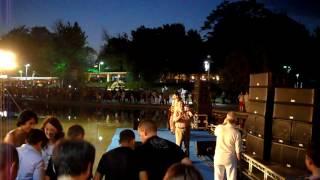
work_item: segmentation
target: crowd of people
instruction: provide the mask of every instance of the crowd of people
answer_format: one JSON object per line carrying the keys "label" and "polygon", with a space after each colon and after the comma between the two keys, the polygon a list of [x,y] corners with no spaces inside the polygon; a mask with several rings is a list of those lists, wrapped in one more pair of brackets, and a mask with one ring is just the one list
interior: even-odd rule
{"label": "crowd of people", "polygon": [[[76,124],[72,126],[68,129],[66,138],[61,121],[55,117],[50,116],[45,119],[40,129],[33,128],[38,122],[38,118],[37,114],[30,110],[24,110],[19,116],[16,128],[8,132],[0,146],[0,179],[16,180],[33,179],[59,180],[68,179],[86,180],[89,179],[99,180],[103,179],[110,179],[171,180],[175,179],[196,180],[202,180],[203,178],[201,174],[192,164],[189,158],[190,126],[194,114],[188,105],[185,104],[177,92],[172,97],[172,104],[170,108],[170,115],[168,121],[168,128],[175,136],[176,144],[157,135],[157,127],[156,122],[149,120],[140,121],[137,129],[141,142],[136,141],[135,133],[129,129],[121,130],[119,137],[119,147],[104,153],[99,161],[97,169],[93,174],[93,164],[95,160],[95,148],[91,143],[84,140],[85,132],[81,126]],[[228,179],[233,180],[237,180],[237,169],[240,159],[241,149],[241,135],[239,131],[236,127],[236,116],[234,112],[228,112],[223,123],[216,126],[215,130],[216,142],[214,160],[214,175],[215,179],[220,180]],[[311,179],[320,179],[320,167],[319,144],[312,144],[307,150],[305,161],[306,166],[312,173]]]}
{"label": "crowd of people", "polygon": [[105,153],[99,161],[98,167],[95,173],[92,172],[95,158],[95,147],[90,143],[84,140],[85,132],[81,126],[76,124],[72,126],[68,129],[66,138],[61,121],[55,117],[50,116],[45,119],[40,129],[33,128],[38,122],[38,118],[37,114],[30,110],[24,110],[19,116],[16,128],[8,132],[0,146],[0,179],[16,180],[35,179],[44,179],[48,180],[57,179],[76,179],[82,180],[93,179],[98,180],[103,178],[108,179],[165,179],[169,180],[178,177],[189,177],[186,179],[203,179],[200,173],[192,164],[185,152],[176,144],[170,141],[157,136],[157,126],[155,122],[151,120],[144,120],[139,123],[138,132],[142,143],[135,142],[135,135],[133,131],[129,129],[123,130],[120,134],[119,147]]}
{"label": "crowd of people", "polygon": [[[8,88],[8,91],[16,98],[31,98],[36,99],[59,100],[71,100],[91,102],[114,103],[120,103],[143,104],[170,104],[172,100],[169,91],[155,90],[126,90],[122,89],[116,90],[111,90],[103,88],[62,88],[54,87],[50,88],[39,87],[35,88]],[[184,102],[192,102],[192,93],[184,91],[182,98]]]}

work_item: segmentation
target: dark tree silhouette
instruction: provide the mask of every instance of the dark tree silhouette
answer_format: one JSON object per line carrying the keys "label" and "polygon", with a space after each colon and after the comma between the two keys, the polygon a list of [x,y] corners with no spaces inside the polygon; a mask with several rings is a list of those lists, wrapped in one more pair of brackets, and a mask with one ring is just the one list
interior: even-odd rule
{"label": "dark tree silhouette", "polygon": [[[263,72],[269,71],[274,73],[275,76],[280,77],[284,75],[283,65],[290,65],[294,68],[290,77],[294,77],[294,73],[305,71],[300,64],[306,61],[310,52],[310,38],[309,33],[305,27],[290,18],[284,14],[276,14],[267,9],[262,5],[253,0],[249,1],[239,1],[233,2],[225,1],[216,8],[207,18],[202,29],[206,32],[206,46],[209,53],[213,56],[215,63],[215,67],[219,68],[223,76],[225,81],[223,85],[225,90],[239,91],[247,88],[250,73]],[[234,67],[238,68],[238,74],[234,77]],[[238,82],[239,86],[234,88],[234,82]],[[229,80],[227,77],[233,77]]]}

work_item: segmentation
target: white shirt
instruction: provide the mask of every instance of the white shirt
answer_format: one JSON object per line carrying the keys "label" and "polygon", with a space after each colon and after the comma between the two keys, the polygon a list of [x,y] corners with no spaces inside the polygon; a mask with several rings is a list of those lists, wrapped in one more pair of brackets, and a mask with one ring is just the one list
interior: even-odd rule
{"label": "white shirt", "polygon": [[19,169],[18,174],[16,180],[38,180],[43,178],[44,176],[44,162],[42,158],[41,153],[38,151],[32,146],[28,144],[23,144],[22,146],[17,148],[18,153],[19,157]]}
{"label": "white shirt", "polygon": [[43,148],[42,151],[42,157],[44,161],[45,167],[45,169],[47,169],[49,161],[52,156],[53,152],[53,150],[55,146],[54,144],[49,144]]}
{"label": "white shirt", "polygon": [[232,125],[228,123],[225,125],[218,125],[215,130],[215,135],[217,136],[215,152],[214,159],[214,164],[217,165],[227,165],[232,163],[236,163],[237,159],[236,154],[240,153],[241,147],[241,135],[239,131]]}

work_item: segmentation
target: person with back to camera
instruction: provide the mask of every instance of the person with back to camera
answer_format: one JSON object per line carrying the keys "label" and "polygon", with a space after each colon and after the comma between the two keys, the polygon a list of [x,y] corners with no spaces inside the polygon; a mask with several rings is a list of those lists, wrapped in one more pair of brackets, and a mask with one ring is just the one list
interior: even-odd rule
{"label": "person with back to camera", "polygon": [[90,143],[86,141],[82,140],[62,140],[54,149],[52,159],[55,167],[57,167],[58,180],[88,180],[92,172],[91,172],[95,157],[95,150],[94,146]]}
{"label": "person with back to camera", "polygon": [[21,112],[18,118],[17,127],[18,128],[14,129],[7,133],[7,134],[4,139],[4,142],[10,144],[15,145],[13,146],[18,147],[25,143],[25,142],[27,135],[30,131],[38,122],[38,116],[33,111],[29,110],[25,110]]}
{"label": "person with back to camera", "polygon": [[[85,132],[84,128],[81,125],[75,124],[68,128],[67,135],[67,139],[72,140],[84,140]],[[48,164],[48,166],[45,172],[45,180],[57,180],[57,176],[56,169],[59,169],[56,167],[54,167],[52,160],[52,158],[50,158]]]}
{"label": "person with back to camera", "polygon": [[44,179],[44,162],[42,158],[41,151],[42,143],[46,142],[46,137],[43,131],[39,129],[32,129],[28,134],[26,141],[26,144],[21,145],[23,146],[17,148],[18,154],[19,154],[19,158],[20,168],[18,172],[17,180],[40,180]]}
{"label": "person with back to camera", "polygon": [[200,172],[192,165],[190,164],[176,163],[172,165],[171,165],[167,171],[163,180],[203,180],[203,178]]}
{"label": "person with back to camera", "polygon": [[239,131],[235,128],[236,118],[234,112],[228,112],[223,124],[217,126],[215,130],[216,140],[216,145],[214,159],[214,172],[215,180],[224,180],[225,170],[226,174],[228,180],[237,180],[237,161],[240,161],[241,139],[241,135]]}
{"label": "person with back to camera", "polygon": [[312,174],[311,176],[306,179],[311,180],[320,180],[320,144],[318,143],[314,143],[314,142],[310,144],[307,149],[305,159],[305,163],[307,168]]}
{"label": "person with back to camera", "polygon": [[140,138],[142,142],[142,145],[138,146],[135,151],[137,155],[138,163],[137,168],[138,166],[139,176],[140,180],[162,180],[167,170],[171,165],[175,163],[180,162],[191,164],[191,161],[185,155],[181,148],[174,143],[165,139],[161,138],[157,135],[157,127],[154,121],[150,120],[144,120],[140,122],[138,127],[138,131]]}
{"label": "person with back to camera", "polygon": [[126,129],[120,132],[120,141],[119,139],[120,146],[105,153],[100,160],[97,170],[94,177],[94,180],[101,180],[105,175],[105,179],[112,180],[125,179],[138,180],[139,178],[137,167],[137,163],[136,156],[134,152],[135,144],[135,135],[133,131],[128,129]]}
{"label": "person with back to camera", "polygon": [[18,153],[16,149],[12,144],[0,143],[0,180],[15,180],[16,178],[19,167],[19,160]]}

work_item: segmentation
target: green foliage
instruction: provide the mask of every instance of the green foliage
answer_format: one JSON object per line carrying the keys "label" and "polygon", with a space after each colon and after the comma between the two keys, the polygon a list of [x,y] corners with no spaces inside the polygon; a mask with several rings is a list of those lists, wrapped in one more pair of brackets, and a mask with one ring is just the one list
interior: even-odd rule
{"label": "green foliage", "polygon": [[55,25],[54,32],[50,32],[46,27],[37,27],[28,28],[25,26],[18,27],[12,30],[2,37],[0,42],[0,46],[4,48],[10,49],[17,54],[18,64],[18,69],[24,69],[24,65],[28,63],[31,64],[30,71],[36,71],[36,74],[40,76],[58,76],[63,79],[69,81],[82,81],[84,77],[83,73],[88,65],[92,60],[95,53],[93,49],[85,45],[87,45],[85,32],[80,27],[76,21],[73,25],[69,22],[65,23],[58,21]]}

